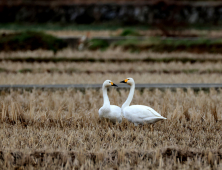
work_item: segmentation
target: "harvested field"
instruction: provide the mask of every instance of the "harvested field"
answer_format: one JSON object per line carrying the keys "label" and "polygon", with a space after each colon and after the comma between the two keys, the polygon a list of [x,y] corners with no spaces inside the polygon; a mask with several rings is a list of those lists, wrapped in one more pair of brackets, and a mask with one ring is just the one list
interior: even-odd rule
{"label": "harvested field", "polygon": [[168,84],[177,83],[222,83],[222,78],[221,74],[215,73],[210,73],[202,74],[196,73],[190,74],[182,73],[178,74],[158,73],[142,73],[144,74],[136,73],[80,73],[68,73],[70,74],[64,73],[22,73],[6,73],[2,72],[4,73],[0,73],[1,80],[0,81],[1,84],[101,84],[104,80],[109,79],[116,83],[128,77],[133,77],[136,83],[170,83]]}
{"label": "harvested field", "polygon": [[[143,104],[151,107],[168,119],[152,125],[136,126],[124,119],[121,124],[113,124],[105,120],[100,120],[98,116],[98,109],[103,105],[102,91],[87,89],[83,92],[72,89],[49,91],[34,90],[30,91],[21,90],[1,91],[0,100],[0,167],[4,169],[91,169],[210,169],[222,169],[222,115],[221,90],[217,91],[212,89],[207,93],[203,91],[195,92],[189,89],[185,93],[181,88],[172,93],[169,89],[162,92],[158,90],[150,91],[146,89],[142,91],[136,90],[132,104]],[[155,53],[150,51],[137,53],[124,52],[120,47],[113,50],[109,49],[105,52],[99,51],[78,51],[70,49],[65,49],[55,54],[50,51],[40,50],[21,52],[0,52],[0,84],[101,84],[104,80],[111,79],[115,84],[128,77],[133,77],[137,83],[222,83],[222,54],[194,54],[185,52],[179,53]],[[110,88],[108,93],[111,103],[121,106],[128,95],[129,90]],[[30,60],[30,62],[2,61],[6,59],[22,59],[30,57],[36,59],[50,59],[46,62]],[[61,58],[81,59],[77,62],[60,61]],[[180,59],[182,62],[169,61],[164,59]],[[82,59],[88,59],[90,62],[83,62]],[[144,60],[152,58],[152,62]],[[122,59],[121,63],[115,61]],[[102,64],[98,59],[103,59]],[[182,61],[186,57],[186,63]],[[208,61],[214,59],[213,63]]]}
{"label": "harvested field", "polygon": [[[157,90],[152,92],[148,90],[141,92],[136,89],[132,104],[142,104],[151,106],[168,119],[157,123],[152,126],[148,125],[140,126],[136,127],[125,119],[121,124],[114,124],[98,118],[98,110],[101,106],[103,101],[101,91],[87,90],[84,93],[70,89],[66,91],[58,91],[54,92],[44,91],[20,92],[12,91],[8,93],[1,92],[0,99],[0,132],[1,139],[0,142],[0,166],[3,168],[23,168],[28,169],[33,168],[37,169],[41,168],[88,169],[107,169],[109,168],[118,169],[190,169],[194,168],[201,169],[222,169],[222,147],[221,143],[222,137],[222,113],[221,93],[212,89],[208,94],[202,91],[195,93],[191,90],[184,92],[179,89],[175,92],[168,91],[162,92]],[[118,92],[112,87],[108,93],[111,103],[121,106],[129,94],[127,90],[121,90]]]}
{"label": "harvested field", "polygon": [[[171,62],[167,63],[161,62],[122,62],[107,62],[103,63],[97,62],[60,62],[56,63],[52,62],[45,63],[31,62],[32,63],[24,62],[1,61],[0,64],[0,68],[1,84],[101,84],[106,79],[110,79],[117,83],[121,80],[127,77],[133,77],[137,83],[222,83],[222,75],[221,62],[211,63],[213,62],[202,62],[204,63],[197,62],[193,63],[187,62],[186,63],[180,62]],[[145,53],[135,54],[123,52],[119,53],[115,51],[109,54],[105,52],[96,51],[91,54],[86,51],[81,55],[88,54],[93,56],[96,58],[98,54],[104,57],[111,58],[112,54],[119,54],[115,57],[120,58],[120,54],[134,58],[144,56],[148,54],[153,55],[152,58],[163,56],[167,58],[171,55],[176,58],[182,55],[195,56],[201,58],[206,59],[203,57],[210,58],[220,58],[222,55],[194,55],[187,53],[174,53],[170,54],[150,53]],[[22,55],[29,54],[29,52],[26,53],[12,53],[12,55],[19,54],[21,58]],[[36,53],[42,53],[43,51],[30,52],[35,58]],[[10,55],[10,53],[0,53],[4,56]],[[80,55],[81,51],[76,53]]]}
{"label": "harvested field", "polygon": [[40,50],[28,51],[22,52],[24,51],[10,52],[0,52],[0,57],[1,59],[12,58],[25,58],[29,57],[34,58],[61,58],[59,57],[68,58],[83,58],[104,59],[141,59],[152,58],[156,59],[169,58],[180,58],[201,59],[222,59],[222,55],[220,54],[208,54],[210,53],[199,54],[184,52],[176,52],[166,53],[168,52],[163,53],[151,52],[151,51],[136,53],[132,53],[124,51],[120,48],[113,49],[109,49],[105,51],[101,51],[99,50],[95,51],[91,51],[85,50],[87,51],[81,51],[73,50],[69,48],[63,50],[59,51],[54,55],[55,54],[51,51],[47,50]]}
{"label": "harvested field", "polygon": [[28,72],[35,73],[47,73],[45,72],[52,73],[90,73],[88,74],[95,73],[139,73],[163,73],[176,74],[185,73],[189,74],[196,73],[202,74],[207,73],[222,73],[222,67],[221,69],[222,62],[213,63],[209,62],[201,63],[184,63],[180,62],[160,63],[151,63],[137,62],[129,63],[125,62],[119,63],[98,63],[84,62],[74,63],[66,62],[52,63],[54,62],[46,63],[41,63],[33,62],[35,63],[17,62],[12,62],[8,61],[8,62],[2,61],[4,62],[0,62],[0,72],[15,73],[19,73],[17,72],[24,73]]}

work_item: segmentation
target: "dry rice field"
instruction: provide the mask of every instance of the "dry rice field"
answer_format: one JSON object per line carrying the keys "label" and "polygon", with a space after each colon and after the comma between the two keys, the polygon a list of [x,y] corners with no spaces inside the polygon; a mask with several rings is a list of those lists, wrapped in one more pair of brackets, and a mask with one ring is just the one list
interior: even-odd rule
{"label": "dry rice field", "polygon": [[[125,119],[121,124],[113,124],[105,120],[100,120],[98,116],[98,110],[102,105],[103,100],[101,91],[89,90],[82,92],[69,89],[70,90],[53,92],[45,91],[35,91],[30,92],[22,91],[12,91],[9,93],[1,92],[0,99],[0,139],[0,166],[5,169],[11,169],[15,168],[26,169],[35,168],[33,169],[45,168],[52,169],[56,168],[69,169],[176,169],[222,169],[222,113],[221,93],[212,89],[208,94],[202,91],[195,93],[191,90],[185,92],[179,89],[175,92],[168,91],[162,92],[157,90],[153,91],[145,90],[142,93],[136,89],[132,104],[142,104],[150,106],[168,119],[157,123],[152,126],[148,125],[136,127]],[[128,96],[128,90],[122,90],[118,91],[111,87],[108,94],[112,104],[121,105]]]}
{"label": "dry rice field", "polygon": [[[136,126],[124,119],[122,123],[113,124],[106,120],[99,119],[98,112],[103,103],[102,92],[91,89],[80,91],[74,89],[47,91],[36,90],[28,91],[21,90],[6,92],[0,91],[0,169],[124,169],[222,169],[222,90],[216,91],[212,89],[208,92],[201,91],[195,92],[189,89],[185,93],[182,89],[178,89],[174,92],[167,90],[163,92],[158,90],[150,91],[146,89],[142,91],[136,90],[131,104],[140,104],[152,107],[167,119],[152,125]],[[221,62],[187,63],[176,62],[164,63],[123,62],[119,63],[62,62],[56,63],[34,63],[2,61],[0,65],[0,84],[102,84],[104,80],[109,79],[116,83],[128,77],[133,77],[136,83],[222,83],[222,71]],[[173,57],[220,58],[222,55],[179,53],[141,53],[137,54],[122,52],[117,49],[113,51],[109,50],[105,52],[97,51],[92,52],[86,51],[80,52],[67,49],[53,56],[52,52],[40,50],[32,52],[0,53],[0,58],[15,57],[65,57],[124,58],[145,58],[149,56],[155,58]],[[109,88],[108,94],[111,104],[121,106],[126,99],[129,93],[128,89]]]}
{"label": "dry rice field", "polygon": [[118,84],[118,83],[126,78],[130,77],[134,78],[135,82],[139,84],[142,83],[150,83],[148,84],[157,83],[165,83],[169,84],[176,83],[222,83],[222,78],[221,74],[187,74],[183,73],[179,74],[163,74],[165,73],[157,74],[147,73],[141,74],[137,73],[133,74],[127,73],[120,74],[122,73],[108,73],[104,74],[100,73],[94,73],[90,74],[86,73],[75,73],[67,74],[53,73],[55,74],[47,73],[38,73],[34,74],[30,73],[20,73],[12,74],[4,73],[0,73],[0,78],[1,76],[0,83],[3,84],[7,84],[11,85],[16,84],[101,84],[107,79],[109,79]]}
{"label": "dry rice field", "polygon": [[92,63],[88,62],[70,63],[66,62],[56,63],[36,63],[14,62],[6,62],[2,61],[4,62],[0,62],[0,84],[101,84],[104,80],[109,79],[116,83],[118,83],[122,80],[128,77],[133,77],[136,83],[150,83],[148,84],[157,83],[222,83],[222,71],[221,62],[215,63],[206,62],[204,63],[193,63],[195,64],[187,63],[176,62],[164,63],[149,63],[137,62],[129,63],[125,62],[119,63]]}
{"label": "dry rice field", "polygon": [[51,62],[47,63],[38,63],[36,62],[32,63],[22,62],[18,62],[2,61],[4,62],[0,62],[0,68],[3,69],[7,70],[11,72],[18,72],[21,70],[25,69],[29,69],[34,73],[42,73],[51,71],[51,72],[55,71],[56,72],[66,72],[70,71],[82,73],[80,72],[87,72],[92,73],[96,72],[105,73],[109,72],[118,73],[132,73],[137,72],[142,73],[152,71],[162,72],[167,71],[177,71],[177,72],[181,71],[186,70],[191,72],[192,70],[195,71],[200,72],[207,71],[211,72],[216,71],[222,71],[222,62],[213,63],[209,62],[199,63],[188,63],[190,62],[184,63],[180,62],[160,63],[155,63],[135,62],[129,63],[125,62],[117,63],[103,63],[93,62],[95,63],[89,62],[77,62],[79,63],[71,62],[61,62],[55,63]]}
{"label": "dry rice field", "polygon": [[110,49],[105,50],[107,51],[99,51],[101,50],[91,51],[86,50],[84,51],[79,51],[68,48],[65,49],[60,51],[59,51],[55,54],[54,55],[53,51],[45,50],[41,50],[28,51],[4,52],[0,52],[0,57],[1,59],[8,58],[24,58],[28,57],[37,58],[54,58],[58,57],[73,58],[84,58],[105,59],[136,59],[157,58],[189,58],[194,59],[198,58],[205,59],[212,59],[210,58],[218,59],[222,59],[222,54],[212,54],[206,53],[200,54],[185,52],[174,52],[168,53],[166,52],[162,53],[158,53],[150,51],[148,51],[137,53],[132,53],[124,51],[120,48]]}

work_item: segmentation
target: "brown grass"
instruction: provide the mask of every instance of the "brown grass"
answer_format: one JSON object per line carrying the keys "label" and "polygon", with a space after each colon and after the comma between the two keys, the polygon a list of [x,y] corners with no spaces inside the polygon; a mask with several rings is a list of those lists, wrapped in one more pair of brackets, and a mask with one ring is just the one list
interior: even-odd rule
{"label": "brown grass", "polygon": [[[221,113],[222,109],[221,94],[212,89],[208,94],[202,91],[195,93],[190,89],[187,93],[179,89],[175,92],[168,91],[162,92],[157,90],[153,91],[146,90],[142,93],[136,89],[132,104],[142,104],[150,106],[167,118],[167,120],[154,124],[152,128],[148,125],[136,127],[124,119],[122,123],[115,125],[109,122],[100,120],[98,116],[98,110],[102,105],[102,92],[88,89],[84,93],[70,89],[69,90],[52,92],[35,90],[31,92],[21,91],[12,91],[9,93],[1,92],[0,99],[0,139],[0,166],[6,168],[24,168],[29,169],[33,167],[37,169],[45,167],[52,169],[56,168],[72,169],[70,168],[83,169],[93,169],[98,168],[105,169],[109,168],[118,169],[195,169],[221,169],[222,151],[221,138],[222,134]],[[113,88],[108,93],[111,103],[121,106],[128,95],[128,91],[122,90],[118,92]],[[214,113],[216,107],[217,121],[215,119]]]}
{"label": "brown grass", "polygon": [[73,73],[69,74],[63,73],[33,73],[35,74],[29,73],[17,73],[13,74],[9,73],[0,73],[0,78],[1,76],[0,83],[3,84],[101,84],[104,80],[109,79],[113,81],[114,83],[118,83],[122,80],[128,77],[133,77],[136,83],[170,83],[168,84],[177,83],[222,83],[222,78],[221,74],[213,73],[215,74],[197,74],[199,73],[191,74],[187,74],[183,73],[179,74],[174,74],[154,73],[156,74],[148,73],[142,73],[144,74],[136,73],[103,73]]}
{"label": "brown grass", "polygon": [[[102,37],[100,36],[106,37],[115,36],[119,36],[123,30],[124,29],[117,29],[119,30],[111,31],[107,30],[91,31],[93,30],[87,31],[78,31],[74,30],[58,31],[45,31],[48,33],[57,36],[82,36],[87,35],[87,32],[90,32],[90,36],[93,37]],[[185,35],[189,37],[190,34],[190,36],[194,35],[198,36],[203,37],[217,38],[222,36],[222,31],[220,30],[198,30],[193,29],[189,30],[183,30],[175,32],[177,36],[178,35],[181,36]],[[155,29],[157,30],[140,30],[138,31],[141,35],[146,36],[161,36],[163,35],[162,31]]]}
{"label": "brown grass", "polygon": [[85,58],[106,59],[136,59],[157,58],[189,58],[196,59],[194,58],[209,59],[213,58],[216,59],[221,59],[222,55],[220,54],[208,54],[210,53],[198,54],[185,52],[159,53],[149,51],[137,53],[129,53],[131,52],[124,51],[120,48],[113,49],[109,49],[105,51],[99,51],[101,50],[95,51],[87,51],[89,50],[83,51],[79,51],[68,48],[57,52],[56,56],[52,51],[42,50],[28,51],[24,52],[20,51],[14,52],[0,52],[0,58],[16,58],[14,57],[22,58],[27,57],[40,58],[44,58],[48,57],[51,58],[56,57],[77,58]]}
{"label": "brown grass", "polygon": [[173,72],[177,73],[184,72],[190,73],[197,72],[201,73],[206,72],[216,72],[214,71],[222,72],[221,66],[222,64],[221,62],[213,63],[208,62],[202,63],[196,63],[192,64],[188,62],[188,63],[175,62],[165,63],[147,63],[139,62],[129,63],[125,62],[121,63],[98,63],[84,62],[74,63],[76,62],[71,63],[67,62],[53,63],[39,63],[5,62],[0,62],[0,68],[6,70],[10,72],[18,72],[25,69],[29,69],[33,73],[56,72],[87,72],[92,73],[96,72],[107,73],[115,73],[117,72],[122,73],[126,72],[130,73],[134,73],[139,72],[139,73],[150,72]]}
{"label": "brown grass", "polygon": [[[90,33],[90,37],[103,37],[118,36],[122,33],[123,29],[119,29],[117,30],[98,30],[100,31],[88,30],[83,31],[75,30],[59,30],[55,31],[51,30],[49,31],[45,31],[46,33],[51,34],[55,36],[62,36],[60,37],[67,36],[86,36],[89,31]],[[188,30],[178,31],[178,34],[182,36],[185,35],[195,35],[203,37],[221,37],[222,35],[222,31],[220,30],[200,30],[190,29],[192,30]],[[157,30],[138,30],[139,33],[144,36],[161,36],[162,34],[162,32],[161,31],[156,29]],[[5,33],[9,33],[16,32],[16,31],[0,29],[0,34]]]}

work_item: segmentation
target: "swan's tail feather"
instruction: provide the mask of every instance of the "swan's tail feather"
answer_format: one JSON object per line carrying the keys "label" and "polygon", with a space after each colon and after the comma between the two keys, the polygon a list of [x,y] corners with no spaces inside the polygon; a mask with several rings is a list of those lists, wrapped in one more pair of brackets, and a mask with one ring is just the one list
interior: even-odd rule
{"label": "swan's tail feather", "polygon": [[160,117],[156,117],[156,119],[163,120],[168,119],[162,116]]}

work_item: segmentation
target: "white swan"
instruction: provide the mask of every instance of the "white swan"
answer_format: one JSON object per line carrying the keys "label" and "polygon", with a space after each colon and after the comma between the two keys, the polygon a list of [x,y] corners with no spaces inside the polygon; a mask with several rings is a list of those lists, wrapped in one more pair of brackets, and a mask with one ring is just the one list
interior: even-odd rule
{"label": "white swan", "polygon": [[121,122],[122,120],[121,108],[115,105],[110,105],[110,103],[107,93],[107,87],[112,86],[118,86],[116,85],[110,80],[106,80],[106,82],[105,80],[102,87],[103,93],[103,98],[104,102],[102,107],[99,110],[99,117],[102,118],[106,118],[110,120],[110,121],[115,123],[116,121]]}
{"label": "white swan", "polygon": [[122,105],[121,109],[124,117],[129,121],[134,123],[136,127],[138,124],[149,123],[154,123],[160,120],[167,119],[163,117],[153,109],[147,106],[141,105],[133,105],[129,106],[132,100],[134,93],[135,87],[135,83],[133,79],[134,78],[128,78],[124,80],[119,83],[126,83],[131,86],[130,88],[130,92],[128,97],[124,104]]}

